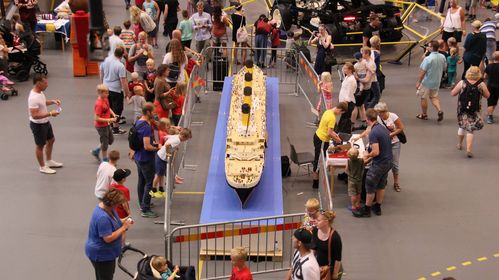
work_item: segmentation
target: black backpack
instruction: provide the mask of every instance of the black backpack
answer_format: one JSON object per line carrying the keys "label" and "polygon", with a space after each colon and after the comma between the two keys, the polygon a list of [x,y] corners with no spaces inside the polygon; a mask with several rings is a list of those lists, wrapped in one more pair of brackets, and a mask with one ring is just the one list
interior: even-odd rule
{"label": "black backpack", "polygon": [[139,125],[137,126],[136,122],[130,129],[128,135],[129,148],[135,151],[138,151],[144,148],[143,139],[141,139],[138,130],[142,127],[148,122],[144,121]]}
{"label": "black backpack", "polygon": [[459,96],[459,108],[461,113],[474,113],[480,111],[480,102],[482,94],[478,86],[482,83],[482,79],[478,80],[477,82],[473,84],[469,83],[466,79],[463,80],[466,85],[462,90]]}

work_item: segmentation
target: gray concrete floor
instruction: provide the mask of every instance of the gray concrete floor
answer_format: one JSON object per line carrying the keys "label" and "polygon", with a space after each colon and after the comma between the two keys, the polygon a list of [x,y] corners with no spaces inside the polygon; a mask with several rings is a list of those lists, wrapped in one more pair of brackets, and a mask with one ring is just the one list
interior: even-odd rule
{"label": "gray concrete floor", "polygon": [[[416,120],[419,109],[414,87],[420,54],[413,56],[413,64],[398,66],[383,64],[387,78],[387,88],[382,98],[404,121],[409,142],[402,147],[401,166],[402,193],[396,193],[388,186],[383,216],[360,220],[353,218],[346,208],[348,201],[345,185],[338,183],[335,187],[335,207],[338,214],[335,224],[343,239],[343,258],[347,279],[417,279],[424,276],[428,279],[438,279],[445,275],[452,275],[458,279],[497,279],[499,258],[493,255],[499,253],[498,194],[496,176],[499,150],[497,125],[487,125],[477,135],[473,159],[467,159],[464,153],[455,149],[457,125],[455,114],[456,99],[451,97],[448,89],[440,92],[445,118],[442,123],[436,123],[436,112],[430,108],[430,121]],[[0,208],[1,232],[0,269],[4,279],[19,277],[19,273],[31,273],[38,279],[93,279],[93,269],[84,254],[84,244],[87,234],[89,217],[96,203],[93,193],[97,164],[87,151],[99,143],[92,122],[92,113],[97,77],[72,78],[71,51],[53,50],[55,44],[46,39],[46,47],[41,57],[49,66],[49,87],[46,92],[49,98],[62,98],[64,112],[57,118],[52,119],[56,137],[54,158],[66,165],[54,176],[41,175],[37,169],[31,132],[28,126],[26,102],[31,82],[17,84],[21,96],[0,102],[0,113],[3,129],[0,138],[2,159],[0,163],[0,196],[4,198]],[[210,92],[196,108],[194,121],[204,121],[204,126],[193,128],[194,138],[190,143],[187,163],[199,165],[195,171],[181,170],[187,182],[177,189],[184,191],[203,191],[208,167],[213,136],[219,95]],[[313,130],[304,126],[310,119],[303,97],[293,97],[282,93],[280,100],[282,149],[284,154],[290,153],[284,137],[290,136],[299,151],[312,151]],[[137,215],[136,222],[128,235],[128,241],[151,254],[163,254],[163,227]],[[310,179],[304,176],[284,179],[285,214],[300,212],[306,199],[317,194],[310,188]],[[175,195],[173,217],[189,224],[198,224],[203,195]],[[127,183],[132,192],[132,211],[137,214],[135,183],[136,179],[135,165],[125,157],[127,149],[126,136],[118,136],[113,147],[122,151],[121,167],[130,168],[133,172]],[[111,25],[119,24],[125,18],[122,1],[105,1],[105,8]],[[253,16],[264,7],[262,2],[256,2],[247,8]],[[282,279],[284,273],[254,277],[258,279]],[[163,202],[155,200],[157,212],[162,213]],[[115,279],[127,279],[126,275],[118,270]],[[453,272],[447,272],[446,267],[457,266]],[[441,275],[434,278],[429,274],[439,271]],[[336,80],[334,95],[338,93],[339,84]],[[126,115],[130,117],[131,113],[127,107]],[[163,37],[160,46],[166,46]],[[472,265],[462,266],[468,260]],[[483,261],[477,261],[481,257],[488,257]],[[134,269],[133,260],[129,264]]]}

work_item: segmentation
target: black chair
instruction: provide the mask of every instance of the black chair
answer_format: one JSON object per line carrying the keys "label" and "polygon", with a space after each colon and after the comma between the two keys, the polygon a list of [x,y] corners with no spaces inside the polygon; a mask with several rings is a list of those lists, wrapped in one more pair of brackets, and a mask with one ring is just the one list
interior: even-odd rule
{"label": "black chair", "polygon": [[306,165],[308,171],[308,175],[310,175],[310,165],[312,165],[314,160],[314,156],[312,153],[308,152],[302,152],[298,153],[295,148],[293,144],[290,141],[289,137],[287,137],[287,140],[290,146],[290,157],[291,161],[297,165],[298,165],[297,176],[298,176],[300,168]]}

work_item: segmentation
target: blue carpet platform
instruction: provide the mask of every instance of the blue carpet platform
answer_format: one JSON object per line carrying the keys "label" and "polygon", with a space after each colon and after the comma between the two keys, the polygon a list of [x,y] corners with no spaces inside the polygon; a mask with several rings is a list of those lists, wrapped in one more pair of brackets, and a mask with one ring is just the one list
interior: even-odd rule
{"label": "blue carpet platform", "polygon": [[225,161],[226,129],[230,106],[230,101],[232,90],[232,77],[225,77],[215,133],[208,175],[201,214],[200,223],[210,223],[278,215],[283,215],[282,179],[281,174],[281,162],[279,103],[278,78],[267,78],[266,83],[267,90],[266,101],[266,109],[268,140],[262,177],[259,183],[256,187],[243,208],[237,194],[227,183],[225,173]]}

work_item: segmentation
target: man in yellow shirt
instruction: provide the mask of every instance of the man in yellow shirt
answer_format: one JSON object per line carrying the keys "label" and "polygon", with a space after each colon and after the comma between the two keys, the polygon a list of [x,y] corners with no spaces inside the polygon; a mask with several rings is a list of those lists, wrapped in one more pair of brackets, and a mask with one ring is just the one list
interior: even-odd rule
{"label": "man in yellow shirt", "polygon": [[325,111],[321,118],[318,128],[315,133],[313,138],[314,148],[314,152],[313,170],[314,174],[313,179],[313,188],[318,188],[319,184],[319,177],[318,162],[320,155],[322,143],[323,145],[323,152],[326,153],[331,139],[335,142],[341,142],[341,138],[334,131],[336,124],[336,118],[348,110],[348,106],[347,102],[340,102],[337,106],[329,110]]}

